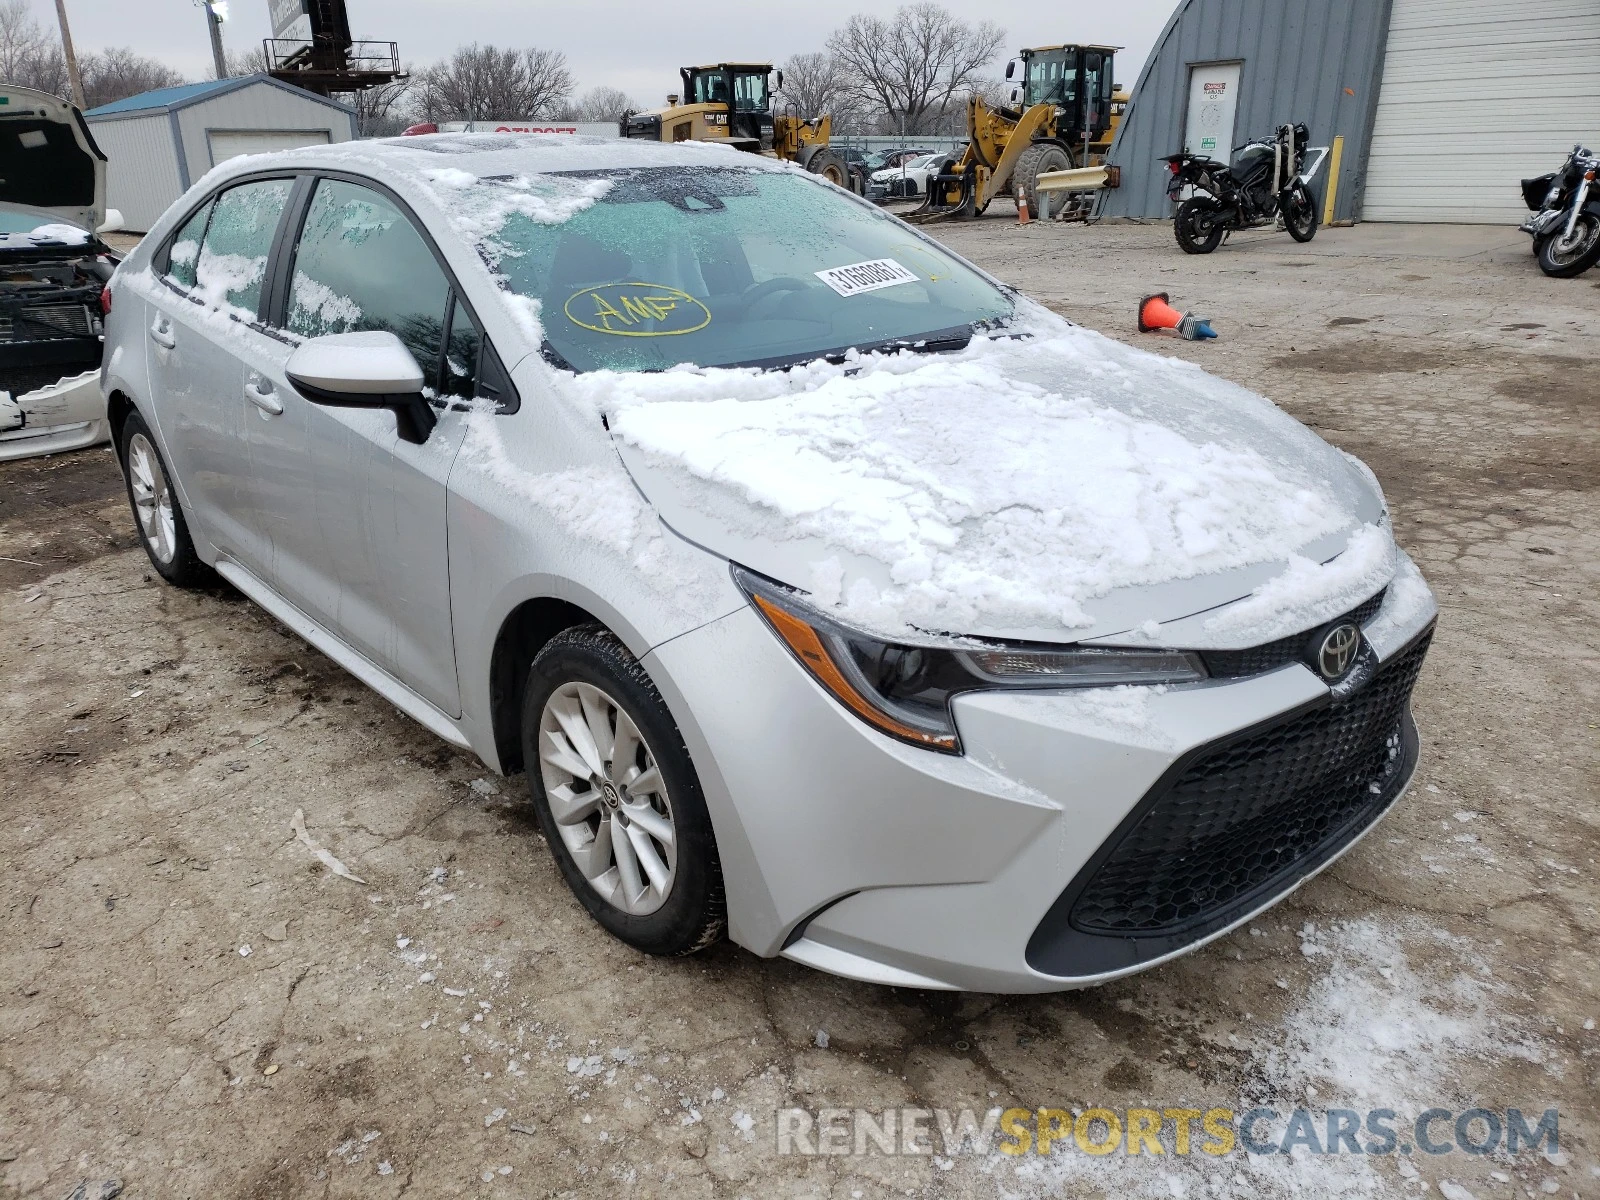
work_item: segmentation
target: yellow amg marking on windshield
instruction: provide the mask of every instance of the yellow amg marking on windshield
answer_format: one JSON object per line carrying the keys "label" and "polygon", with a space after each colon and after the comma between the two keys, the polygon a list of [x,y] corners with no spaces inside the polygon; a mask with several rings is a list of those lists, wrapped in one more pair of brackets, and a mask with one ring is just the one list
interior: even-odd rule
{"label": "yellow amg marking on windshield", "polygon": [[[623,282],[587,288],[573,294],[563,307],[568,319],[578,326],[594,332],[621,336],[644,337],[672,336],[696,332],[711,323],[711,311],[700,301],[679,289],[643,282]],[[586,296],[593,304],[581,303]]]}

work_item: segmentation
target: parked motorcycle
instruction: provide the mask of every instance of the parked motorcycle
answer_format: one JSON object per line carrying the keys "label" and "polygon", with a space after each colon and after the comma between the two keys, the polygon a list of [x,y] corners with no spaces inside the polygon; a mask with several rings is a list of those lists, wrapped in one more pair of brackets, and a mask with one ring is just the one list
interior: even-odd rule
{"label": "parked motorcycle", "polygon": [[1174,233],[1179,246],[1189,254],[1211,254],[1232,230],[1268,226],[1281,219],[1294,240],[1308,243],[1315,235],[1319,218],[1308,186],[1322,162],[1321,156],[1308,173],[1305,166],[1310,135],[1304,123],[1281,126],[1275,136],[1251,141],[1235,149],[1232,164],[1184,152],[1164,158],[1172,175],[1167,196],[1177,201],[1186,187],[1194,192],[1180,203],[1174,219]]}
{"label": "parked motorcycle", "polygon": [[1564,166],[1557,172],[1521,181],[1524,202],[1535,214],[1519,228],[1534,238],[1534,250],[1544,274],[1563,279],[1580,275],[1600,261],[1600,186],[1595,186],[1600,157],[1580,145],[1575,145]]}

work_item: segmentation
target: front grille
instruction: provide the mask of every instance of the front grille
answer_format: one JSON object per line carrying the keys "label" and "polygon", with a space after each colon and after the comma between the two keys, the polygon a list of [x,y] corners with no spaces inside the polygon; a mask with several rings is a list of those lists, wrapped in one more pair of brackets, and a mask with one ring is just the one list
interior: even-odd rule
{"label": "front grille", "polygon": [[1392,802],[1409,774],[1412,756],[1406,749],[1408,703],[1431,638],[1431,632],[1381,668],[1366,686],[1350,696],[1229,738],[1205,750],[1147,802],[1107,855],[1087,869],[1092,873],[1073,901],[1068,922],[1081,933],[1125,938],[1170,936],[1204,925],[1216,928],[1283,885],[1309,861],[1323,861],[1378,816]]}
{"label": "front grille", "polygon": [[97,336],[88,309],[82,304],[34,305],[14,310],[12,314],[0,316],[0,340],[21,342]]}
{"label": "front grille", "polygon": [[[1239,677],[1265,673],[1295,662],[1305,661],[1308,640],[1312,631],[1305,631],[1258,646],[1240,650],[1220,650],[1202,651],[1201,656],[1210,674],[1219,677]],[[1380,610],[1386,593],[1386,588],[1339,618],[1338,622],[1349,621],[1363,628]]]}

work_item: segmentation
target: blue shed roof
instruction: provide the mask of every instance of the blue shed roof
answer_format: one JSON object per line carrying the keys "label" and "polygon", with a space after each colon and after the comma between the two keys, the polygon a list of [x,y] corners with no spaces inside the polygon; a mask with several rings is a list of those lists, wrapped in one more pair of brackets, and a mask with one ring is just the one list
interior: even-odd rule
{"label": "blue shed roof", "polygon": [[231,91],[259,84],[284,90],[304,99],[350,114],[354,111],[339,102],[281,81],[264,72],[249,75],[153,90],[91,109],[84,113],[86,118],[121,116],[142,112],[173,111]]}
{"label": "blue shed roof", "polygon": [[219,90],[236,86],[238,79],[224,79],[152,90],[88,110],[84,116],[95,116],[151,109],[167,108],[206,96]]}

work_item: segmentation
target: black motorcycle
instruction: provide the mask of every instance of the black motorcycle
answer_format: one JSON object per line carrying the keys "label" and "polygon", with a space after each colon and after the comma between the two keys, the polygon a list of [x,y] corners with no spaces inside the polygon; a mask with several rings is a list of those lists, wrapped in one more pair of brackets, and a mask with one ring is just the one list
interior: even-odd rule
{"label": "black motorcycle", "polygon": [[1166,193],[1176,201],[1187,186],[1195,191],[1181,202],[1175,215],[1174,232],[1179,245],[1187,254],[1211,254],[1232,230],[1272,225],[1280,218],[1296,242],[1309,242],[1315,235],[1319,219],[1304,173],[1309,133],[1304,123],[1281,126],[1274,137],[1258,139],[1236,148],[1232,164],[1183,152],[1165,158],[1172,176]]}
{"label": "black motorcycle", "polygon": [[1595,186],[1600,157],[1578,144],[1559,172],[1521,181],[1524,200],[1534,214],[1520,229],[1534,238],[1534,250],[1543,273],[1551,277],[1564,278],[1578,276],[1600,261],[1600,187]]}

